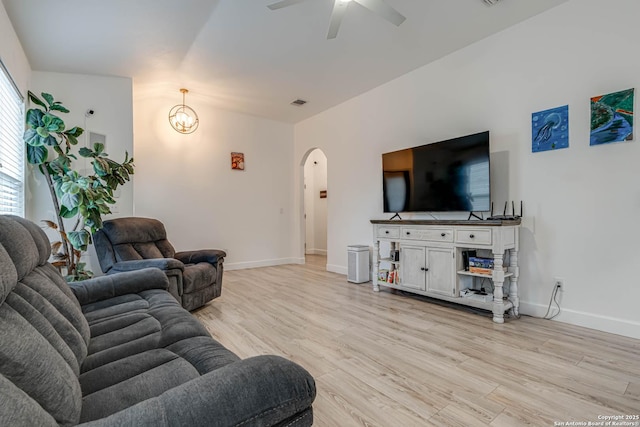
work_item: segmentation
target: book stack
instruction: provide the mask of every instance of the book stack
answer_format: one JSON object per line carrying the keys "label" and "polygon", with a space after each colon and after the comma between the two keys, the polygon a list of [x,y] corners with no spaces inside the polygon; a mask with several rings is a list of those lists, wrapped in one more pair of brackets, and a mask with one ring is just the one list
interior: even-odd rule
{"label": "book stack", "polygon": [[491,258],[469,257],[469,271],[472,273],[488,275],[490,276],[494,267],[494,260]]}
{"label": "book stack", "polygon": [[378,275],[378,281],[382,282],[386,282],[391,284],[395,284],[398,280],[398,271],[394,269],[395,270],[380,269]]}
{"label": "book stack", "polygon": [[378,280],[383,282],[387,282],[388,277],[389,273],[389,270],[385,269],[380,269],[378,273]]}

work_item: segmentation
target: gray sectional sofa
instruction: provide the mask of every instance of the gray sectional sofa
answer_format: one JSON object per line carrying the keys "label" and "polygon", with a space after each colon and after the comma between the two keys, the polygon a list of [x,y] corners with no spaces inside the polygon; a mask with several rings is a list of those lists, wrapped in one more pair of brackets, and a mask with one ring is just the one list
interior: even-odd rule
{"label": "gray sectional sofa", "polygon": [[315,383],[309,373],[297,364],[276,356],[260,356],[241,360],[211,337],[205,328],[167,292],[168,280],[161,270],[154,268],[101,277],[69,286],[55,268],[49,264],[50,246],[47,237],[37,225],[17,217],[0,215],[0,426],[7,426],[169,426],[308,426],[312,424],[312,403],[315,397]]}

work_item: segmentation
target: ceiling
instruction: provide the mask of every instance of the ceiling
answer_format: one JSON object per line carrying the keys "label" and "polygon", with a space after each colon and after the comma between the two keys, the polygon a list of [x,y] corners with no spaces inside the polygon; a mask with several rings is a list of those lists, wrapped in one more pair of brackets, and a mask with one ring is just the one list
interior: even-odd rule
{"label": "ceiling", "polygon": [[[336,39],[327,40],[326,36],[334,0],[312,0],[274,11],[266,8],[273,0],[2,0],[33,69],[43,71],[133,77],[136,94],[174,95],[179,100],[181,86],[191,89],[186,102],[197,108],[200,103],[289,123],[296,123],[479,40],[568,0],[503,0],[490,8],[481,0],[384,0],[408,18],[399,28],[354,2],[350,3]],[[300,107],[289,105],[296,98],[307,100],[307,105]]]}

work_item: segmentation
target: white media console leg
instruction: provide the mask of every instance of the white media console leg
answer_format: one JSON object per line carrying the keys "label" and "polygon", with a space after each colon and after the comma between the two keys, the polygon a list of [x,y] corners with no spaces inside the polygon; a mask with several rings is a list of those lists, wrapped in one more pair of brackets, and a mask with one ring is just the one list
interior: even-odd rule
{"label": "white media console leg", "polygon": [[504,323],[504,306],[503,295],[504,297],[503,288],[504,281],[503,258],[503,252],[499,253],[494,253],[494,269],[493,274],[494,290],[493,313],[493,321],[496,323]]}
{"label": "white media console leg", "polygon": [[374,244],[373,257],[373,273],[372,277],[373,291],[378,293],[380,289],[378,284],[380,257],[380,243],[377,239]]}
{"label": "white media console leg", "polygon": [[510,250],[509,270],[513,275],[510,280],[509,298],[513,305],[513,313],[515,317],[519,316],[519,298],[518,279],[519,275],[518,258],[518,251],[519,250],[515,249]]}

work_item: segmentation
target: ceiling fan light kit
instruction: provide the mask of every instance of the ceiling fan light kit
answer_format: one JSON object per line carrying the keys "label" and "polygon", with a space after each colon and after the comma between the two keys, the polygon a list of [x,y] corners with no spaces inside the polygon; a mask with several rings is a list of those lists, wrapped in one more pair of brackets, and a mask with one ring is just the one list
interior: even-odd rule
{"label": "ceiling fan light kit", "polygon": [[[389,5],[383,0],[334,0],[334,4],[330,21],[327,39],[334,39],[337,35],[343,18],[348,6],[353,3],[356,3],[375,13],[389,22],[397,26],[401,25],[406,19],[403,15]],[[267,6],[270,10],[276,10],[296,4],[304,2],[306,0],[282,0]]]}

